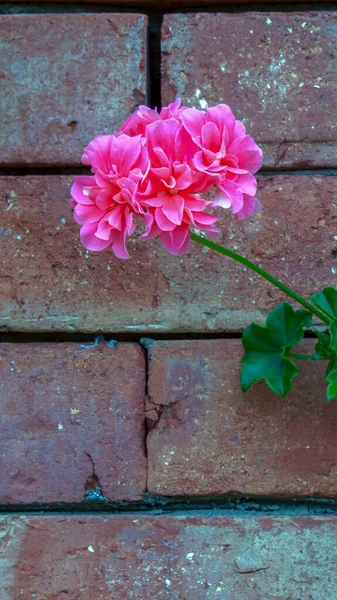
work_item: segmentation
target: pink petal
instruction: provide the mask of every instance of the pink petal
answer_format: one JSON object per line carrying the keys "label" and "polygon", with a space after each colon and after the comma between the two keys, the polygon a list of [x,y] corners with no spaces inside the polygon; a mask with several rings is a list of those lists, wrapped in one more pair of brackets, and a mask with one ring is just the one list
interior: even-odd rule
{"label": "pink petal", "polygon": [[120,131],[132,136],[140,134],[144,135],[145,131],[146,125],[154,121],[159,119],[160,117],[157,111],[151,109],[144,105],[140,105],[137,110],[137,111],[133,113],[121,127]]}
{"label": "pink petal", "polygon": [[198,149],[198,147],[192,139],[190,134],[184,127],[180,127],[176,134],[175,139],[175,143],[176,153],[175,158],[181,163],[189,163],[192,159],[195,153]]}
{"label": "pink petal", "polygon": [[259,170],[262,164],[262,151],[250,136],[246,135],[235,139],[232,143],[228,149],[228,153],[236,155],[238,159],[239,164],[238,166],[251,172],[254,173]]}
{"label": "pink petal", "polygon": [[171,233],[171,239],[173,247],[174,247],[178,250],[180,250],[184,244],[186,240],[187,236],[189,236],[190,229],[188,224],[183,224],[175,228]]}
{"label": "pink petal", "polygon": [[222,188],[218,187],[213,198],[212,206],[217,207],[215,206],[219,206],[226,209],[230,207],[232,202],[230,197],[228,193],[225,192]]}
{"label": "pink petal", "polygon": [[192,184],[192,179],[190,167],[186,164],[174,164],[173,172],[176,182],[176,189],[182,190],[187,188]]}
{"label": "pink petal", "polygon": [[257,188],[257,182],[255,177],[250,173],[245,173],[247,174],[240,175],[236,178],[235,182],[240,188],[243,193],[252,196],[254,196],[256,192]]}
{"label": "pink petal", "polygon": [[162,207],[164,203],[164,196],[158,196],[151,198],[147,198],[141,201],[144,206],[161,207]]}
{"label": "pink petal", "polygon": [[230,180],[226,179],[222,181],[221,186],[219,186],[226,195],[226,192],[231,201],[231,208],[233,213],[237,213],[241,209],[243,205],[243,194],[240,188],[236,184],[236,183]]}
{"label": "pink petal", "polygon": [[111,191],[106,189],[102,189],[98,194],[95,200],[96,206],[103,211],[105,211],[109,209],[113,204],[113,199],[111,193]]}
{"label": "pink petal", "polygon": [[159,227],[162,231],[172,231],[175,227],[177,225],[167,218],[163,212],[162,208],[157,208],[155,212],[155,216],[156,222]]}
{"label": "pink petal", "polygon": [[181,119],[183,124],[185,128],[194,139],[201,134],[201,129],[205,122],[205,112],[201,111],[194,108],[184,110],[181,114]]}
{"label": "pink petal", "polygon": [[161,232],[162,231],[157,224],[153,220],[152,224],[149,223],[146,228],[146,231],[143,233],[141,237],[147,240],[149,240],[154,238],[158,236]]}
{"label": "pink petal", "polygon": [[167,179],[166,181],[162,179],[161,181],[162,185],[163,183],[164,189],[171,190],[175,189],[176,185],[176,181],[174,177],[170,175]]}
{"label": "pink petal", "polygon": [[193,173],[192,182],[188,189],[188,193],[196,193],[207,192],[215,185],[219,182],[220,184],[221,178],[217,173],[208,173],[199,171]]}
{"label": "pink petal", "polygon": [[89,250],[94,251],[100,251],[106,249],[110,245],[110,241],[106,240],[101,240],[94,235],[97,228],[97,224],[90,223],[83,225],[80,231],[80,237],[82,245]]}
{"label": "pink petal", "polygon": [[237,120],[236,119],[233,135],[234,138],[240,137],[246,135],[246,130],[244,125],[241,121]]}
{"label": "pink petal", "polygon": [[154,219],[153,215],[147,212],[140,215],[141,217],[145,222],[145,230],[143,234],[142,233],[142,237],[146,237],[152,231],[154,224]]}
{"label": "pink petal", "polygon": [[116,187],[116,186],[115,182],[117,177],[116,173],[112,173],[108,174],[104,173],[99,169],[97,169],[95,173],[95,177],[97,185],[102,188],[105,188],[112,185]]}
{"label": "pink petal", "polygon": [[90,223],[97,223],[105,214],[93,204],[90,206],[78,204],[77,205],[74,210],[74,217],[77,223],[81,224]]}
{"label": "pink petal", "polygon": [[137,184],[131,179],[127,177],[121,177],[117,182],[120,189],[128,192],[131,197],[135,195],[137,190]]}
{"label": "pink petal", "polygon": [[[225,139],[228,135],[231,136],[234,130],[235,124],[235,118],[230,107],[225,104],[220,104],[213,107],[207,108],[206,122],[212,121],[217,127],[219,131],[226,131]],[[226,143],[227,145],[227,138]]]}
{"label": "pink petal", "polygon": [[169,104],[167,107],[163,107],[160,112],[160,117],[163,119],[167,119],[173,116],[174,117],[180,112],[179,109],[181,103],[181,99],[177,98],[174,102]]}
{"label": "pink petal", "polygon": [[[226,170],[227,174],[230,173],[234,174],[235,175],[244,175],[248,173],[247,169],[243,169],[237,168],[233,166],[227,166]],[[227,159],[230,157],[231,160],[235,160],[237,158],[233,156],[235,155],[228,155],[227,153],[226,158]]]}
{"label": "pink petal", "polygon": [[187,208],[190,210],[199,212],[204,210],[209,203],[208,201],[202,199],[197,195],[190,195],[184,194],[184,198],[185,208]]}
{"label": "pink petal", "polygon": [[90,199],[88,194],[83,193],[83,190],[89,187],[95,186],[96,184],[95,177],[90,177],[74,176],[74,183],[71,188],[71,196],[77,203],[91,205],[93,200]]}
{"label": "pink petal", "polygon": [[220,233],[220,231],[216,228],[210,225],[203,224],[203,225],[199,227],[201,228],[208,233],[214,234],[216,235],[212,235],[208,236],[210,239],[215,239],[219,237]]}
{"label": "pink petal", "polygon": [[167,180],[171,173],[170,168],[169,168],[165,166],[162,167],[156,168],[152,168],[151,170],[151,174],[155,175],[157,177],[162,180]]}
{"label": "pink petal", "polygon": [[141,169],[137,167],[138,168],[132,168],[128,174],[128,178],[127,176],[128,181],[132,181],[136,183],[137,183],[143,180],[149,169],[150,165],[149,161],[147,164],[146,171],[144,174]]}
{"label": "pink petal", "polygon": [[242,208],[237,214],[239,220],[241,220],[259,212],[262,208],[262,205],[258,199],[254,197],[249,196],[245,194],[244,197],[244,203]]}
{"label": "pink petal", "polygon": [[195,168],[201,171],[205,171],[209,169],[212,164],[210,166],[209,162],[206,163],[204,159],[204,152],[201,150],[195,153],[193,161],[194,162]]}
{"label": "pink petal", "polygon": [[119,170],[119,175],[127,177],[132,167],[135,166],[140,155],[142,147],[140,141],[140,136],[131,137],[124,134],[115,139],[114,146],[119,149],[120,153],[118,164]]}
{"label": "pink petal", "polygon": [[179,194],[173,195],[168,194],[164,198],[164,203],[162,209],[162,211],[167,218],[173,223],[177,225],[181,225],[183,215],[184,207],[184,199]]}
{"label": "pink petal", "polygon": [[130,212],[126,212],[125,215],[125,227],[126,233],[130,236],[132,235],[136,228],[136,223],[133,222],[133,214]]}
{"label": "pink petal", "polygon": [[150,159],[154,148],[160,148],[165,155],[171,160],[175,160],[175,136],[178,130],[181,126],[179,122],[175,119],[170,119],[166,120],[160,120],[148,125],[146,134]]}
{"label": "pink petal", "polygon": [[167,156],[162,148],[158,147],[153,147],[151,156],[152,160],[152,165],[155,167],[164,167],[168,169],[170,168],[170,162]]}
{"label": "pink petal", "polygon": [[221,135],[219,130],[217,126],[212,122],[207,122],[202,128],[201,133],[202,147],[210,150],[213,152],[218,152],[220,147],[221,141]]}
{"label": "pink petal", "polygon": [[160,234],[160,239],[164,247],[170,254],[175,255],[181,255],[187,252],[188,248],[190,244],[190,235],[186,236],[184,244],[179,248],[176,247],[172,241],[171,234],[166,232],[164,232]]}
{"label": "pink petal", "polygon": [[126,236],[125,232],[115,232],[115,238],[113,242],[112,243],[112,249],[116,257],[122,259],[128,259],[129,255],[126,248]]}
{"label": "pink petal", "polygon": [[207,213],[202,212],[198,213],[194,212],[193,215],[195,223],[201,225],[211,225],[217,221],[218,221],[218,218],[214,216]]}
{"label": "pink petal", "polygon": [[123,219],[124,209],[123,205],[117,205],[113,210],[109,211],[108,217],[108,221],[111,227],[120,231],[122,230],[123,226]]}
{"label": "pink petal", "polygon": [[104,240],[108,240],[110,239],[111,231],[111,226],[109,223],[106,218],[103,218],[98,224],[96,233],[95,234],[97,238]]}
{"label": "pink petal", "polygon": [[85,150],[82,159],[83,164],[91,164],[94,172],[98,169],[105,173],[109,173],[111,168],[112,160],[112,146],[116,136],[106,135],[101,135],[93,139]]}

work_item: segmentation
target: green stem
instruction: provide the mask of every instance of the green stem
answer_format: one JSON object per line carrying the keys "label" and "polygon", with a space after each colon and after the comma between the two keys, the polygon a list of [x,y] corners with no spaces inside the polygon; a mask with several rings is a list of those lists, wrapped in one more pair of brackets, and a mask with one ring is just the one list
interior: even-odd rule
{"label": "green stem", "polygon": [[192,233],[191,238],[192,240],[204,246],[214,250],[233,259],[249,268],[264,278],[300,304],[310,312],[327,324],[330,325],[330,320],[326,315],[284,284],[264,270],[239,254],[236,253],[207,239]]}
{"label": "green stem", "polygon": [[290,353],[286,356],[293,358],[303,360],[326,360],[324,359],[319,358],[315,355],[305,354],[301,354],[289,352]]}

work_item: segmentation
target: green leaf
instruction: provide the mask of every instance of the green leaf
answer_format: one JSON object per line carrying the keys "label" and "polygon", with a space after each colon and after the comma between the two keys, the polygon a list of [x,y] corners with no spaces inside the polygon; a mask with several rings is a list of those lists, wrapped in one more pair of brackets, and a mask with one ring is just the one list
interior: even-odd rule
{"label": "green leaf", "polygon": [[329,348],[330,348],[332,352],[337,353],[337,323],[336,321],[332,321],[329,328],[330,332],[330,338],[331,336],[330,343]]}
{"label": "green leaf", "polygon": [[337,288],[328,287],[323,289],[322,291],[315,294],[310,297],[312,304],[323,311],[326,315],[335,320],[337,320]]}
{"label": "green leaf", "polygon": [[293,379],[300,371],[287,355],[291,347],[295,346],[303,337],[304,332],[303,327],[309,327],[313,321],[310,313],[301,309],[296,311],[286,302],[277,307],[267,316],[266,327],[253,323],[244,330],[242,341],[246,352],[241,361],[241,386],[243,391],[247,391],[255,382],[264,379],[269,387],[281,397],[285,397],[291,388]]}
{"label": "green leaf", "polygon": [[330,335],[317,331],[315,332],[318,338],[318,341],[315,348],[317,357],[323,359],[330,359],[326,373],[325,381],[329,384],[327,388],[326,397],[329,402],[337,398],[337,357],[336,353],[337,345],[337,322],[332,322],[330,326]]}
{"label": "green leaf", "polygon": [[315,330],[316,335],[318,339],[318,341],[315,347],[315,353],[318,360],[325,360],[325,359],[329,360],[334,357],[334,350],[330,349],[331,337],[329,334]]}
{"label": "green leaf", "polygon": [[329,371],[329,367],[333,361],[332,360],[328,367],[327,376],[326,374],[325,380],[328,384],[329,383],[326,394],[328,402],[337,398],[337,368],[331,368]]}
{"label": "green leaf", "polygon": [[[326,334],[319,334],[316,330],[316,334],[319,340],[316,349],[318,355],[323,358],[331,358],[335,352],[337,354],[337,289],[329,287],[330,288],[325,288],[321,291],[311,296],[311,301],[316,307],[320,309],[328,316],[332,319],[329,326],[330,336]],[[329,337],[329,344],[328,342]]]}

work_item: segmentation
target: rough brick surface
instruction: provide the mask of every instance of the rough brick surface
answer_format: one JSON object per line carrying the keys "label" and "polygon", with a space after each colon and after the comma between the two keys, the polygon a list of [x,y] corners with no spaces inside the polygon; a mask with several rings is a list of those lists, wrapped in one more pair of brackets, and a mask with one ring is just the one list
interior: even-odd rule
{"label": "rough brick surface", "polygon": [[99,345],[57,344],[0,344],[0,401],[1,423],[0,456],[0,502],[15,504],[40,502],[79,502],[84,499],[85,491],[98,491],[110,500],[138,500],[145,490],[144,419],[143,395],[144,385],[144,359],[141,348],[137,344]]}
{"label": "rough brick surface", "polygon": [[1,44],[0,61],[1,85],[2,90],[0,117],[0,163],[29,164],[79,164],[83,149],[95,135],[115,132],[133,109],[145,100],[145,57],[146,17],[134,14],[110,14],[62,14],[10,15],[0,17]]}
{"label": "rough brick surface", "polygon": [[[286,298],[268,283],[253,274],[244,271],[241,265],[194,244],[185,257],[172,257],[155,241],[136,240],[129,243],[131,259],[127,262],[116,259],[111,252],[87,253],[79,244],[79,227],[73,220],[68,202],[71,177],[50,177],[0,178],[0,191],[2,211],[0,255],[0,326],[2,330],[33,331],[40,330],[141,332],[194,331],[238,331],[255,319],[261,323],[267,311]],[[265,207],[261,214],[241,222],[224,210],[219,225],[223,233],[220,242],[254,260],[306,297],[324,286],[336,284],[336,255],[337,177],[276,176],[259,178],[259,195]]]}
{"label": "rough brick surface", "polygon": [[336,441],[337,403],[328,404],[325,398],[324,370],[327,364],[300,364],[301,374],[294,382],[293,390],[285,399],[281,399],[270,391],[263,381],[244,394],[240,391],[239,376],[239,362],[243,353],[240,340],[207,340],[197,341],[154,342],[150,347],[149,412],[150,425],[154,427],[147,438],[149,467],[148,490],[154,494],[174,496],[179,495],[238,494],[284,496],[337,497],[337,445]]}
{"label": "rough brick surface", "polygon": [[150,599],[185,600],[285,600],[306,599],[311,600],[334,599],[337,585],[336,569],[337,553],[336,545],[337,525],[336,518],[303,517],[263,518],[165,517],[134,516],[90,517],[86,516],[56,517],[7,516],[0,519],[1,537],[0,568],[2,564],[4,600],[64,600]]}
{"label": "rough brick surface", "polygon": [[[222,6],[228,4],[233,4],[232,0],[204,0],[123,0],[81,0],[81,5],[93,4],[106,5],[129,8],[149,8],[153,10],[161,11],[165,9],[182,9],[200,7],[202,10],[202,7],[210,8],[210,6]],[[260,4],[268,3],[270,4],[275,3],[280,4],[285,3],[289,4],[289,0],[262,0]],[[235,4],[247,4],[247,0],[236,0]],[[58,3],[62,4],[68,2],[68,0],[54,0]],[[49,2],[49,0],[40,0],[41,5]],[[12,0],[12,3],[22,3],[22,0]],[[317,0],[308,0],[309,3],[317,3]],[[295,4],[297,3],[301,3],[300,0],[296,0]],[[335,0],[326,0],[326,2],[332,2]],[[6,0],[0,0],[0,7],[2,2]],[[28,2],[31,0],[24,0],[24,2]]]}
{"label": "rough brick surface", "polygon": [[230,105],[238,118],[244,120],[250,132],[261,144],[265,152],[264,165],[273,168],[288,166],[337,166],[337,128],[335,116],[337,109],[337,15],[332,12],[275,13],[271,12],[218,14],[207,13],[168,15],[164,17],[162,50],[163,54],[163,104],[180,95],[185,103],[199,107],[224,102]]}

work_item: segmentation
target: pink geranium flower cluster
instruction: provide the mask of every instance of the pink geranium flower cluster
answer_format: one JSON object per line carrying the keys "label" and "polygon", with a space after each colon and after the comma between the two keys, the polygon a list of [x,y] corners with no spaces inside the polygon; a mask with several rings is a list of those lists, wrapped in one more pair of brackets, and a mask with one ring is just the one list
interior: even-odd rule
{"label": "pink geranium flower cluster", "polygon": [[[221,104],[203,111],[192,108],[181,108],[179,99],[158,112],[141,105],[129,118],[115,135],[104,135],[96,137],[83,152],[82,163],[91,166],[92,176],[75,176],[71,192],[75,219],[81,226],[81,242],[88,250],[99,251],[110,247],[118,258],[129,258],[125,241],[134,231],[136,226],[135,217],[144,221],[145,230],[142,236],[146,240],[159,236],[164,247],[172,254],[182,254],[188,250],[191,226],[209,232],[217,232],[214,225],[218,218],[205,210],[218,206],[229,209],[242,219],[258,211],[261,206],[256,197],[256,180],[253,174],[260,168],[262,161],[262,151],[246,132],[243,124],[235,118],[228,105]],[[214,189],[213,199],[203,199],[200,194],[209,192]]]}

